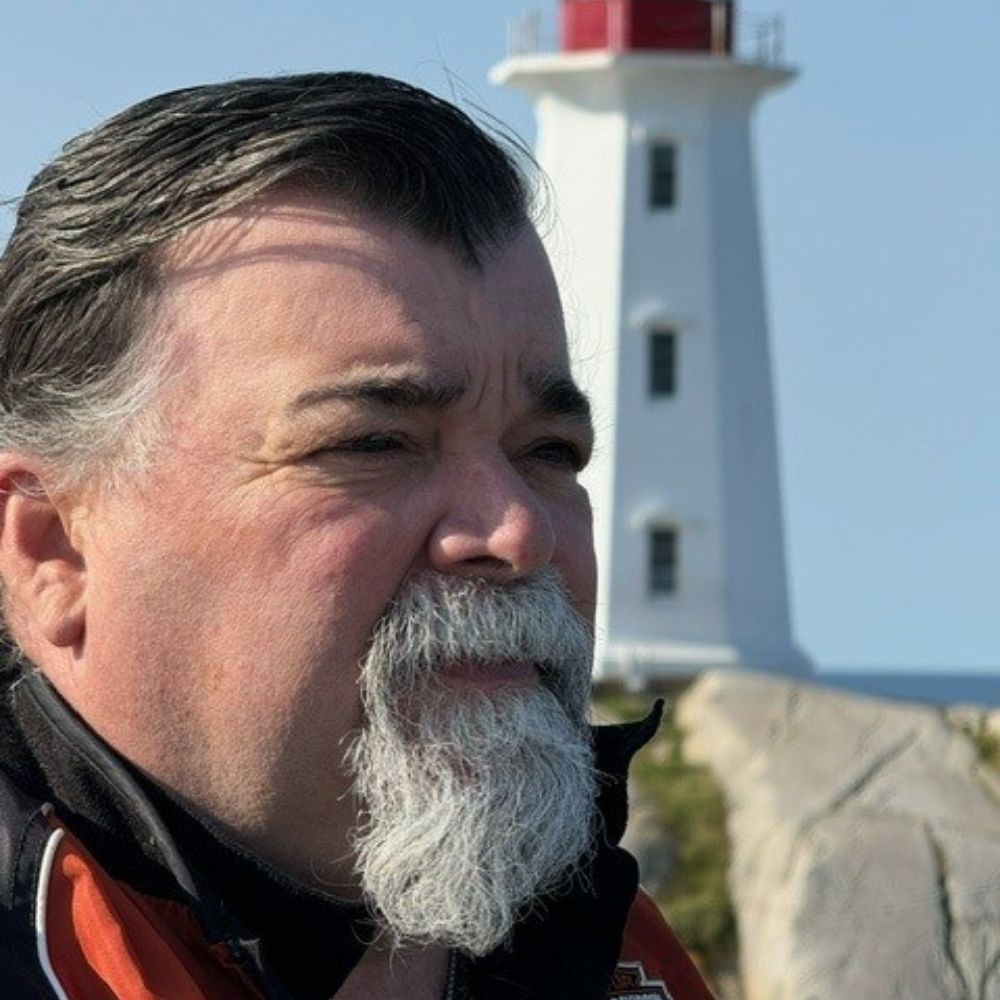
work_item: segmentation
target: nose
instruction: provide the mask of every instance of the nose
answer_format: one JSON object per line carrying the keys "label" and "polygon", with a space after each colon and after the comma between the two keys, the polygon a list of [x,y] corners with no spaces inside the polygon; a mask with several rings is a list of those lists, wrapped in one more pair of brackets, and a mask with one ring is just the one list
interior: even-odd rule
{"label": "nose", "polygon": [[428,557],[433,569],[442,573],[490,578],[501,582],[518,578],[550,564],[553,558],[556,543],[554,526],[544,501],[518,473],[503,455],[494,460],[480,462],[449,478],[444,511],[430,535]]}

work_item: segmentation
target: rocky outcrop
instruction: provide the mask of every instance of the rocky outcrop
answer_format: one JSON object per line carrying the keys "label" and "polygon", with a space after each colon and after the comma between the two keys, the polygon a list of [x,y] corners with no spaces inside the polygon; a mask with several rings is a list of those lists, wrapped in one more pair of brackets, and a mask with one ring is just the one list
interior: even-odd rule
{"label": "rocky outcrop", "polygon": [[730,882],[739,925],[745,1000],[1000,1000],[1000,795],[958,720],[932,708],[866,698],[750,672],[720,671],[704,675],[679,701],[678,720],[687,733],[686,756],[709,765],[726,790],[732,856]]}

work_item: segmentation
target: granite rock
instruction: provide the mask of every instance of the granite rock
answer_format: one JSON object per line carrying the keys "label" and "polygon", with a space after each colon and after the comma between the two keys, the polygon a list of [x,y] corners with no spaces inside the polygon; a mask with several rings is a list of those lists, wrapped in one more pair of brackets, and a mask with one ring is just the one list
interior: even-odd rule
{"label": "granite rock", "polygon": [[970,719],[923,706],[856,696],[812,684],[744,671],[717,671],[704,675],[680,700],[677,719],[686,731],[686,756],[709,765],[726,790],[732,855],[730,879],[740,932],[742,970],[746,1000],[1000,1000],[1000,795],[962,726]]}

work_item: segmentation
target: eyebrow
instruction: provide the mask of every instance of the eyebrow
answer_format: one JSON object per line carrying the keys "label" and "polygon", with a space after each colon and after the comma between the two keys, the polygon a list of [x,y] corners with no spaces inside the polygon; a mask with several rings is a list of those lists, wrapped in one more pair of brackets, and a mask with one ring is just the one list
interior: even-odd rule
{"label": "eyebrow", "polygon": [[[432,382],[406,376],[367,376],[358,379],[309,389],[298,395],[288,408],[292,414],[333,402],[346,402],[387,409],[424,409],[441,412],[457,403],[467,391],[467,384],[462,381]],[[542,414],[565,417],[583,423],[590,423],[591,409],[587,397],[567,374],[560,371],[528,375],[523,382]]]}
{"label": "eyebrow", "polygon": [[289,409],[294,414],[310,408],[332,402],[349,402],[390,409],[427,409],[435,411],[444,410],[459,400],[467,390],[465,384],[456,382],[440,383],[425,382],[408,376],[392,377],[374,376],[316,388],[305,391],[294,400]]}
{"label": "eyebrow", "polygon": [[577,385],[570,376],[561,370],[529,375],[525,377],[525,383],[531,396],[535,398],[541,411],[548,415],[567,417],[578,422],[589,424],[591,420],[591,407],[587,396]]}

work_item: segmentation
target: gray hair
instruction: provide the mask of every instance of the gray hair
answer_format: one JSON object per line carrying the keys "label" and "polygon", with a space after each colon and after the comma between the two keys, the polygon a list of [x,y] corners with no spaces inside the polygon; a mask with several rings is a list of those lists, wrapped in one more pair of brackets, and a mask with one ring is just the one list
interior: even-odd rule
{"label": "gray hair", "polygon": [[[564,891],[578,877],[589,854],[595,827],[596,774],[587,720],[593,642],[591,629],[574,609],[558,571],[549,567],[509,584],[428,573],[411,577],[378,623],[360,669],[365,721],[346,753],[362,808],[353,836],[357,869],[365,895],[394,944],[443,942],[472,955],[483,955],[503,944],[519,918],[544,895]],[[538,670],[538,685],[456,692],[444,677],[458,664],[485,670],[506,661]]]}
{"label": "gray hair", "polygon": [[446,246],[470,267],[478,268],[530,218],[531,194],[525,166],[532,161],[521,145],[489,135],[454,105],[400,81],[359,73],[330,73],[235,81],[175,91],[137,104],[74,140],[33,180],[19,206],[15,229],[0,263],[0,451],[16,451],[40,458],[49,472],[51,489],[67,490],[97,476],[103,483],[143,462],[155,437],[151,403],[161,383],[169,348],[149,333],[156,308],[164,246],[174,237],[286,183],[317,191],[342,204],[409,227],[429,242]]}

